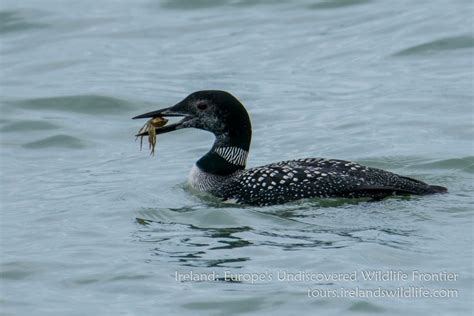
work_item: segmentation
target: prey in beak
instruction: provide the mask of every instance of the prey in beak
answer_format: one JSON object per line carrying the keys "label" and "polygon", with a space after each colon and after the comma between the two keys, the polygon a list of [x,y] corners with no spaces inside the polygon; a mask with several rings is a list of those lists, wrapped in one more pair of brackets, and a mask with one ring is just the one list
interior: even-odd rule
{"label": "prey in beak", "polygon": [[[149,122],[156,118],[161,118],[167,122],[169,121],[164,118],[167,117],[184,117],[182,120],[176,123],[168,125],[163,124],[159,126],[155,126],[155,130],[156,134],[161,134],[173,131],[181,128],[183,123],[191,118],[189,115],[182,113],[177,112],[172,110],[172,107],[163,109],[146,113],[134,117],[131,119],[152,118],[147,122]],[[143,131],[140,129],[138,133],[134,136],[140,137],[147,136],[149,131]]]}
{"label": "prey in beak", "polygon": [[[165,133],[173,131],[182,128],[182,124],[191,118],[188,115],[175,111],[171,108],[166,108],[159,110],[150,112],[131,118],[133,119],[150,118],[142,127],[135,136],[140,138],[140,151],[142,148],[143,137],[148,136],[149,148],[151,151],[150,155],[154,155],[154,151],[156,143],[156,135]],[[184,117],[183,119],[176,123],[171,124],[167,126],[168,120],[164,117]]]}
{"label": "prey in beak", "polygon": [[156,143],[156,128],[159,128],[167,124],[168,120],[164,118],[160,117],[156,117],[147,121],[144,125],[138,132],[136,136],[137,138],[140,137],[140,150],[142,149],[143,137],[146,135],[148,135],[149,148],[151,151],[150,155],[154,155],[154,151]]}

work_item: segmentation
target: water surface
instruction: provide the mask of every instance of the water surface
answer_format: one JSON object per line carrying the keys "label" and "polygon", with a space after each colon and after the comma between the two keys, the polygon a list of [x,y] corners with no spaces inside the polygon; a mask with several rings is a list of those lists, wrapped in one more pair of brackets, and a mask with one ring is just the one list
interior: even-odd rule
{"label": "water surface", "polygon": [[[473,6],[471,1],[386,1],[382,0],[226,1],[139,0],[132,3],[112,1],[3,1],[0,7],[1,123],[1,311],[7,315],[126,315],[169,314],[197,315],[262,314],[286,315],[296,313],[329,315],[374,314],[397,315],[470,315],[472,311],[473,258],[472,207],[474,161],[473,142]],[[173,104],[199,89],[225,89],[238,96],[250,111],[254,132],[248,166],[301,157],[325,157],[351,160],[449,187],[448,195],[388,199],[377,203],[341,200],[312,200],[265,208],[227,206],[190,192],[184,183],[191,166],[212,144],[212,135],[198,130],[183,130],[159,137],[155,157],[140,149],[133,136],[142,122],[129,120],[133,116]],[[334,290],[403,288],[456,289],[457,297],[425,298],[308,297],[308,289],[327,293]],[[362,280],[361,273],[368,270],[458,274],[455,281],[390,280],[386,281]],[[279,281],[277,275],[281,273],[358,273],[355,281]],[[175,278],[190,272],[216,275],[215,280],[188,281]],[[253,282],[245,277],[261,273],[263,280]]]}

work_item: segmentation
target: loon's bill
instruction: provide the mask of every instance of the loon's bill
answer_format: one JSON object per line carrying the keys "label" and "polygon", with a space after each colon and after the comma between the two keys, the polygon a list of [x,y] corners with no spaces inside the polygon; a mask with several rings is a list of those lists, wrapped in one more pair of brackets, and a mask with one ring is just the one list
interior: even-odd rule
{"label": "loon's bill", "polygon": [[252,132],[250,118],[242,103],[228,92],[216,90],[205,90],[192,93],[183,100],[172,107],[150,112],[134,117],[133,119],[145,118],[184,117],[176,123],[140,130],[136,136],[154,136],[185,128],[195,128],[209,131],[215,135],[215,141],[210,151],[198,160],[190,172],[189,183],[194,189],[212,194],[226,201],[259,206],[279,204],[306,198],[324,197],[365,198],[380,199],[393,195],[422,195],[448,192],[445,187],[427,184],[421,181],[379,169],[363,166],[353,162],[335,159],[309,158],[285,161],[254,168],[246,169],[246,162],[250,146]]}

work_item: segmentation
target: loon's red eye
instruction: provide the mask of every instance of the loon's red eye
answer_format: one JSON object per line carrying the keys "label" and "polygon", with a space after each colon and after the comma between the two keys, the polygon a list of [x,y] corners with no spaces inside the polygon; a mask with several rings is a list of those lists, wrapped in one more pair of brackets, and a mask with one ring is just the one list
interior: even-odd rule
{"label": "loon's red eye", "polygon": [[197,108],[200,110],[205,110],[208,106],[209,105],[205,102],[200,102],[197,104]]}

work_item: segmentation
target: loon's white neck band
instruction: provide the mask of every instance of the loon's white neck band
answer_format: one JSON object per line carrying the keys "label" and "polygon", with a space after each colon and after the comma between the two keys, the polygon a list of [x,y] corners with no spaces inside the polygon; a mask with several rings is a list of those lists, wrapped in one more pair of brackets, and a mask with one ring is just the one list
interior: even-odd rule
{"label": "loon's white neck band", "polygon": [[248,151],[238,147],[216,147],[213,151],[228,162],[232,164],[245,167],[246,162],[248,154]]}

